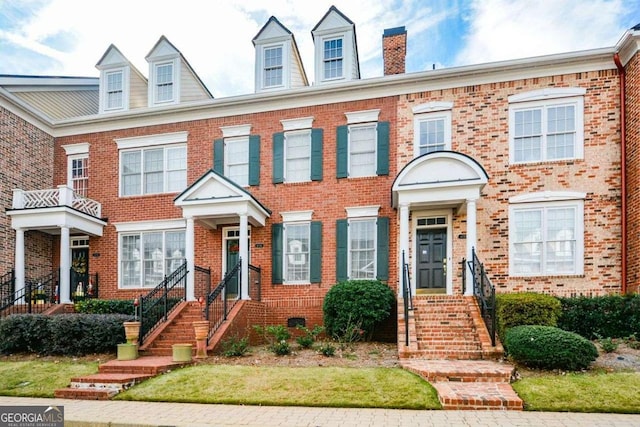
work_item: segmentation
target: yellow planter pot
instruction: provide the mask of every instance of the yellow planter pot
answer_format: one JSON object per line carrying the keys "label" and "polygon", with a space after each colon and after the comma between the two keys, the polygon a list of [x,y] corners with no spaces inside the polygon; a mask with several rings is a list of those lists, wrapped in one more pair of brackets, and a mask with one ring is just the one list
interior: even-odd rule
{"label": "yellow planter pot", "polygon": [[122,343],[117,345],[117,360],[134,360],[138,358],[138,348],[137,344],[126,343]]}
{"label": "yellow planter pot", "polygon": [[125,322],[123,323],[125,330],[125,334],[127,343],[134,344],[138,344],[141,322],[137,321],[133,321],[129,322]]}
{"label": "yellow planter pot", "polygon": [[173,344],[172,348],[173,362],[190,362],[192,359],[192,344]]}
{"label": "yellow planter pot", "polygon": [[209,330],[209,322],[205,320],[203,321],[197,321],[193,322],[193,324],[195,335],[196,340],[202,340],[207,338]]}

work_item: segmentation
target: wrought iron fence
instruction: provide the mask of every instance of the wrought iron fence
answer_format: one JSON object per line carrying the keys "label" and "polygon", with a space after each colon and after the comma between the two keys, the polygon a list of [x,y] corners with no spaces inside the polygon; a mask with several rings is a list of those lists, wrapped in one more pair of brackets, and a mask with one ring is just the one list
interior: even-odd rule
{"label": "wrought iron fence", "polygon": [[11,269],[11,270],[0,277],[0,311],[12,304],[14,300],[15,284],[15,270]]}
{"label": "wrought iron fence", "polygon": [[[56,302],[56,297],[58,276],[57,272],[53,272],[35,279],[26,279],[24,287],[18,290],[15,289],[15,274],[12,281],[7,280],[2,286],[7,295],[3,294],[2,303],[0,307],[0,316],[5,317],[12,314],[27,313],[39,313],[43,312],[50,307],[50,304]],[[11,287],[11,293],[8,292]]]}
{"label": "wrought iron fence", "polygon": [[157,286],[146,295],[139,298],[140,330],[139,344],[142,345],[144,341],[149,335],[154,330],[163,322],[167,320],[169,313],[182,301],[186,301],[187,263],[185,262],[170,274]]}

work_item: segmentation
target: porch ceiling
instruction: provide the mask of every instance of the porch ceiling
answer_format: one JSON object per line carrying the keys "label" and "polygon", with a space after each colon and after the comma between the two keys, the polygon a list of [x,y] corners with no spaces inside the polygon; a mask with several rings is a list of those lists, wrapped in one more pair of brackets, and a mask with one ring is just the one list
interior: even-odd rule
{"label": "porch ceiling", "polygon": [[252,195],[248,191],[211,169],[179,195],[175,198],[175,205],[181,207],[183,211],[183,217],[187,218],[191,217],[208,227],[215,228],[219,225],[238,223],[240,215],[247,215],[249,223],[254,226],[264,226],[268,217],[270,217],[271,211],[265,207]]}
{"label": "porch ceiling", "polygon": [[392,187],[392,205],[396,208],[403,204],[413,207],[454,207],[461,208],[468,199],[479,199],[481,190],[488,181],[488,175],[482,166],[469,156],[454,151],[440,151],[425,154],[413,160],[404,167],[396,177]]}

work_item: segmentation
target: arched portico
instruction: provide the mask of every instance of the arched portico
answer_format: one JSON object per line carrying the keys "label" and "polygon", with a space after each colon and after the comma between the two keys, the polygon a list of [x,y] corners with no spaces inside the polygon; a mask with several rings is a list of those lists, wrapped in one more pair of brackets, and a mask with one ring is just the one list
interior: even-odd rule
{"label": "arched portico", "polygon": [[[454,151],[438,151],[425,154],[414,159],[403,168],[395,178],[392,188],[392,204],[399,212],[398,264],[400,273],[398,277],[402,277],[402,254],[412,254],[414,277],[412,284],[416,288],[416,280],[420,280],[420,274],[424,273],[425,277],[434,278],[433,282],[438,284],[439,270],[446,285],[443,290],[448,294],[452,294],[451,277],[446,275],[446,267],[452,260],[464,257],[469,259],[477,241],[476,206],[483,187],[488,181],[488,175],[482,166],[471,157]],[[466,242],[466,254],[452,254],[453,250],[450,221],[445,214],[439,217],[438,212],[450,212],[459,213],[465,210],[467,219]],[[412,212],[435,212],[431,218],[416,219],[410,224],[410,214]],[[472,282],[469,271],[466,271],[468,287],[464,291],[465,295],[473,295]],[[447,254],[440,260],[433,261],[434,254]],[[442,241],[444,232],[437,233],[432,230],[444,230],[446,242]],[[413,250],[409,245],[414,240]]]}

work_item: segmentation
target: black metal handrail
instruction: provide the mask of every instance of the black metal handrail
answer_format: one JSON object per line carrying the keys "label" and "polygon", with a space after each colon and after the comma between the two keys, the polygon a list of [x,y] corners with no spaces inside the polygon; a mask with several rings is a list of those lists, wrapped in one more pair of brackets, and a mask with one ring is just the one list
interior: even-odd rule
{"label": "black metal handrail", "polygon": [[139,298],[140,326],[139,344],[142,345],[151,332],[157,328],[161,323],[166,321],[170,312],[181,302],[186,300],[187,265],[186,261],[170,274],[158,285],[146,295]]}
{"label": "black metal handrail", "polygon": [[413,309],[409,271],[409,267],[405,260],[405,254],[403,250],[402,257],[403,275],[402,279],[403,289],[404,314],[405,330],[405,345],[409,346],[410,339],[409,326],[409,311]]}
{"label": "black metal handrail", "polygon": [[23,313],[39,313],[45,311],[50,305],[50,303],[55,303],[57,288],[56,284],[57,280],[57,272],[52,272],[37,279],[26,279],[24,288],[15,291],[15,275],[13,281],[13,292],[5,297],[3,294],[2,305],[0,305],[0,316],[5,317],[12,314]]}
{"label": "black metal handrail", "polygon": [[[474,248],[472,248],[472,259],[466,263],[472,274],[474,295],[480,308],[482,317],[489,333],[491,340],[492,346],[496,346],[496,310],[495,287],[490,280],[483,265],[478,258]],[[464,279],[465,275],[463,273],[463,286],[466,286]]]}
{"label": "black metal handrail", "polygon": [[15,271],[16,270],[12,269],[0,277],[0,311],[12,304],[14,300],[15,284]]}
{"label": "black metal handrail", "polygon": [[[225,275],[219,284],[207,295],[205,303],[204,314],[205,319],[209,322],[209,333],[207,339],[207,345],[212,336],[227,318],[228,314],[239,300],[242,291],[241,286],[241,267],[242,261],[240,258],[237,264],[229,271]],[[230,284],[237,279],[238,291],[237,297],[231,299],[227,298],[227,291]]]}

